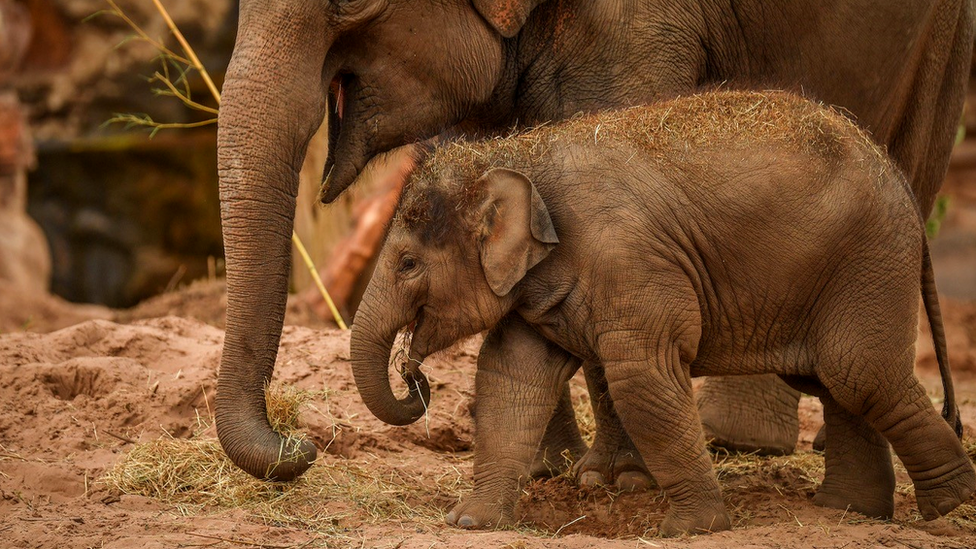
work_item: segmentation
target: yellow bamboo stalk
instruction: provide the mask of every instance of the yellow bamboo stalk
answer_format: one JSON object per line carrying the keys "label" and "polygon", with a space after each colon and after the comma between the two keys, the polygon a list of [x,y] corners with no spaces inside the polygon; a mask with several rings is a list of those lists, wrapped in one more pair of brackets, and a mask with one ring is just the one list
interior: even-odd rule
{"label": "yellow bamboo stalk", "polygon": [[340,329],[346,330],[347,326],[344,322],[338,310],[325,287],[311,258],[304,246],[298,235],[293,231],[292,236],[292,240],[303,259],[317,287],[324,298],[336,322]]}
{"label": "yellow bamboo stalk", "polygon": [[[221,99],[220,94],[209,74],[165,8],[159,0],[152,0],[155,6],[164,19],[171,32],[176,38],[190,62],[189,64],[200,73],[218,106]],[[298,235],[293,231],[292,240],[310,273],[317,287],[330,309],[339,328],[343,330],[348,329],[332,299],[324,285],[312,260]]]}
{"label": "yellow bamboo stalk", "polygon": [[153,0],[154,4],[164,19],[169,28],[178,41],[191,62],[191,66],[199,71],[212,95],[219,105],[220,99],[220,95],[208,72],[202,64],[192,48],[186,40],[164,7],[159,0]]}

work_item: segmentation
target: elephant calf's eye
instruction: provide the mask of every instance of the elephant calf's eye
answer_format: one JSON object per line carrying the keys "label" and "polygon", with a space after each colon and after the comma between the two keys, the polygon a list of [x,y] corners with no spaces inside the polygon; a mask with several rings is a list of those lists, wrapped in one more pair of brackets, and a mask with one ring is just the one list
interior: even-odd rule
{"label": "elephant calf's eye", "polygon": [[399,269],[398,269],[400,273],[404,273],[408,272],[412,270],[416,267],[416,263],[414,259],[409,257],[404,257],[406,258],[401,259]]}

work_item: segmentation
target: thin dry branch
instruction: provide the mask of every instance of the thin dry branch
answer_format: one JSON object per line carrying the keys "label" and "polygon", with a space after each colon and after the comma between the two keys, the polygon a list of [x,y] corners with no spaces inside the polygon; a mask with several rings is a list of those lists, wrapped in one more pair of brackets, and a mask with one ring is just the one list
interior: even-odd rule
{"label": "thin dry branch", "polygon": [[220,94],[206,69],[202,64],[192,48],[186,40],[177,26],[159,0],[153,0],[154,4],[164,19],[167,25],[180,44],[189,59],[185,64],[189,65],[198,71],[201,75],[215,100],[219,103],[220,99]]}
{"label": "thin dry branch", "polygon": [[169,92],[161,90],[158,93],[162,95],[169,95],[178,99],[188,107],[192,109],[216,115],[220,112],[215,109],[192,100],[189,93],[178,89],[168,77],[158,72],[154,72],[153,80],[161,82],[168,88]]}
{"label": "thin dry branch", "polygon": [[138,34],[138,39],[145,41],[151,45],[164,55],[186,65],[191,65],[191,61],[177,54],[168,48],[158,40],[152,38],[119,7],[114,0],[105,0],[113,9],[106,12],[119,17]]}

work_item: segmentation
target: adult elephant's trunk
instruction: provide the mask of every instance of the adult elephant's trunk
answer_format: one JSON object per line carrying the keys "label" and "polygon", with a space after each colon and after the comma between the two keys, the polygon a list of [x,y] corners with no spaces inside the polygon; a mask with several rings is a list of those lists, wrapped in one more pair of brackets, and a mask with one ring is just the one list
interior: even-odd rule
{"label": "adult elephant's trunk", "polygon": [[415,319],[416,311],[411,307],[381,299],[378,288],[389,287],[380,283],[383,275],[377,273],[370,285],[357,312],[351,336],[350,353],[354,377],[363,401],[374,415],[384,422],[395,425],[408,425],[423,416],[430,401],[430,393],[427,379],[418,368],[421,357],[410,355],[403,377],[409,388],[409,395],[399,400],[392,391],[388,372],[392,348],[398,331]]}
{"label": "adult elephant's trunk", "polygon": [[242,5],[239,37],[226,77],[219,117],[218,152],[222,228],[225,248],[228,302],[226,332],[216,395],[216,427],[222,447],[235,464],[258,478],[289,481],[304,472],[316,455],[314,444],[285,439],[271,428],[266,414],[265,389],[272,375],[279,344],[287,296],[291,255],[290,246],[300,168],[310,139],[325,116],[326,90],[323,81],[323,60],[332,38],[323,35],[324,24],[316,10],[290,6],[263,9],[259,14],[252,3]]}

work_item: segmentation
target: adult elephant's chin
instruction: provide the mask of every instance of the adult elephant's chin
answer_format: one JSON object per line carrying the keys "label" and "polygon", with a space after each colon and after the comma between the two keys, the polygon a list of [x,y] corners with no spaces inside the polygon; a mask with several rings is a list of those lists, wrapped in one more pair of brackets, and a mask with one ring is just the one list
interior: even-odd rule
{"label": "adult elephant's chin", "polygon": [[367,134],[370,129],[367,125],[357,103],[358,81],[354,75],[340,73],[333,78],[329,87],[328,98],[328,152],[324,172],[320,200],[327,204],[336,200],[355,180],[369,159],[380,151],[370,150],[366,143],[376,138]]}
{"label": "adult elephant's chin", "polygon": [[329,204],[333,202],[354,182],[365,165],[366,154],[358,158],[353,160],[345,159],[339,162],[332,162],[326,164],[320,196],[320,201],[324,204]]}

